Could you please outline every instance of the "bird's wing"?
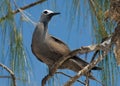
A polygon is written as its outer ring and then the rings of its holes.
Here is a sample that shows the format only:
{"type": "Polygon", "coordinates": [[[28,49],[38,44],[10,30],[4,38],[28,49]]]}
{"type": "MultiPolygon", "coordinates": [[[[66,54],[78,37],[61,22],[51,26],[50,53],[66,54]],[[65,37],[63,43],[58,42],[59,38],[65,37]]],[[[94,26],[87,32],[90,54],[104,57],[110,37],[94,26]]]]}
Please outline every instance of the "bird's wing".
{"type": "Polygon", "coordinates": [[[69,48],[64,42],[57,38],[53,36],[50,37],[56,42],[68,48],[69,50],[69,48]]]}
{"type": "Polygon", "coordinates": [[[48,38],[46,43],[48,44],[46,45],[49,45],[47,50],[49,50],[49,52],[51,55],[52,56],[49,55],[49,58],[52,57],[51,59],[54,59],[59,60],[57,59],[69,53],[70,51],[70,50],[66,44],[60,40],[50,35],[49,34],[49,38],[48,38]]]}
{"type": "MultiPolygon", "coordinates": [[[[51,35],[52,41],[52,42],[56,42],[51,44],[53,45],[51,46],[57,46],[52,48],[54,53],[55,52],[56,52],[60,54],[65,55],[69,53],[70,51],[70,50],[66,44],[60,40],[52,36],[51,35]],[[58,45],[56,45],[57,42],[58,45]]],[[[69,68],[72,68],[73,71],[74,69],[77,73],[77,69],[78,71],[84,67],[88,64],[90,64],[77,56],[74,56],[68,60],[68,63],[72,64],[74,66],[69,68]]],[[[96,67],[92,68],[95,70],[99,70],[102,68],[96,67]]],[[[66,67],[70,64],[68,64],[66,63],[67,66],[66,67]]]]}
{"type": "MultiPolygon", "coordinates": [[[[61,45],[61,48],[63,48],[68,51],[69,54],[70,50],[68,46],[62,41],[59,39],[55,37],[50,35],[51,38],[53,42],[59,44],[58,47],[60,47],[61,45]],[[60,46],[59,46],[59,45],[60,45],[60,46]]],[[[57,47],[57,46],[56,45],[56,47],[57,47]]]]}

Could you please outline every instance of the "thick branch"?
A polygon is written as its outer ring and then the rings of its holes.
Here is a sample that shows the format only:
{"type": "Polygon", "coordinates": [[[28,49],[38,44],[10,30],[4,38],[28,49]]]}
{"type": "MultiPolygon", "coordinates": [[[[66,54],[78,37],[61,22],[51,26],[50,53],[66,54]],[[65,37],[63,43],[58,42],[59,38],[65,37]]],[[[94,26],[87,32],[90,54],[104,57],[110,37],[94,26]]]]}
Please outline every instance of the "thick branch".
{"type": "Polygon", "coordinates": [[[11,76],[13,81],[13,85],[16,86],[17,86],[16,83],[16,79],[13,71],[11,70],[6,66],[0,63],[0,66],[10,73],[11,76]]]}

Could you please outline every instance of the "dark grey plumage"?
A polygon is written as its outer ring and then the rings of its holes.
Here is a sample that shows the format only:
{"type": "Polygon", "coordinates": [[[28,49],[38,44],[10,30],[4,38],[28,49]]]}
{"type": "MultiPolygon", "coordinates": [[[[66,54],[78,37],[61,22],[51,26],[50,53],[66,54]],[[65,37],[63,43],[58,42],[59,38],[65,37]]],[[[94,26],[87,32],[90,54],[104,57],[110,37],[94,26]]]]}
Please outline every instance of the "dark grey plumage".
{"type": "MultiPolygon", "coordinates": [[[[58,14],[60,13],[55,13],[49,10],[44,10],[41,16],[39,23],[37,25],[33,34],[32,43],[31,48],[32,46],[32,51],[37,58],[41,61],[48,65],[50,69],[50,66],[51,68],[53,64],[61,57],[69,53],[70,51],[70,50],[67,45],[60,40],[52,36],[48,33],[48,23],[52,17],[53,16],[57,14],[58,14]]],[[[76,56],[73,57],[64,62],[62,66],[61,65],[59,69],[69,69],[74,71],[77,72],[87,65],[88,63],[76,56]]],[[[99,70],[102,68],[96,67],[94,67],[93,70],[99,70]]]]}

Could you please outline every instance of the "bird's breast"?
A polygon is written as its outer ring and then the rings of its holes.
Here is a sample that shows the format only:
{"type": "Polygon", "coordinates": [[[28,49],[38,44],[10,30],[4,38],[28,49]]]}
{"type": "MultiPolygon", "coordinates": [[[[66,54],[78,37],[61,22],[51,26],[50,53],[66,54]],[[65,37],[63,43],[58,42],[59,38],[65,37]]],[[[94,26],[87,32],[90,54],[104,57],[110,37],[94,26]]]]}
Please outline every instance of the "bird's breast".
{"type": "Polygon", "coordinates": [[[45,40],[43,43],[43,41],[39,41],[39,42],[36,40],[35,39],[32,43],[32,50],[36,57],[41,60],[41,61],[45,63],[49,66],[51,66],[55,63],[54,62],[58,60],[58,59],[61,55],[56,52],[55,53],[51,46],[50,47],[48,43],[50,43],[45,40]]]}

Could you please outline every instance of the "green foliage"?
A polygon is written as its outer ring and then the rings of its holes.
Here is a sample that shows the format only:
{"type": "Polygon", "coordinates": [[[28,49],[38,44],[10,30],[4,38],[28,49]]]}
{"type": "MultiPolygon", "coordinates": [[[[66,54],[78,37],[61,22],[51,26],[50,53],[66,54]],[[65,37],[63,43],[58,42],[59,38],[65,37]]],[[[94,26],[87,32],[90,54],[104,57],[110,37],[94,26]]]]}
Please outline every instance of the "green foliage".
{"type": "MultiPolygon", "coordinates": [[[[89,3],[90,1],[91,12],[93,13],[92,17],[93,21],[92,24],[93,22],[93,31],[95,35],[94,38],[95,38],[97,43],[100,43],[102,39],[108,36],[109,35],[111,35],[114,30],[115,25],[114,24],[113,22],[109,21],[105,22],[107,21],[104,21],[104,13],[106,9],[109,9],[110,4],[110,0],[90,0],[89,3]]],[[[118,71],[119,73],[118,67],[116,63],[113,51],[113,50],[112,48],[110,52],[107,56],[103,61],[98,64],[102,67],[103,67],[104,70],[101,73],[101,77],[102,81],[105,86],[116,86],[117,84],[118,77],[116,76],[120,76],[119,75],[118,71]]]]}
{"type": "MultiPolygon", "coordinates": [[[[94,29],[95,33],[94,31],[95,35],[97,35],[98,38],[104,38],[108,36],[108,34],[105,27],[104,26],[104,10],[102,10],[103,8],[102,9],[103,5],[102,7],[100,5],[102,2],[98,0],[99,1],[95,0],[96,1],[93,0],[88,1],[90,2],[91,11],[93,14],[92,13],[93,23],[94,29]],[[97,21],[97,22],[96,23],[96,21],[97,21]]],[[[103,2],[104,4],[104,1],[103,2]]]]}
{"type": "Polygon", "coordinates": [[[11,5],[12,3],[8,0],[1,0],[0,3],[2,5],[0,9],[0,26],[1,26],[0,30],[2,34],[1,35],[1,42],[0,46],[2,46],[2,48],[0,50],[1,51],[0,62],[4,63],[4,64],[8,65],[8,68],[9,66],[11,70],[12,68],[12,72],[13,70],[17,78],[19,78],[21,81],[21,85],[25,83],[23,82],[28,80],[28,72],[27,68],[31,69],[30,68],[30,66],[28,60],[27,60],[28,58],[25,51],[23,43],[22,34],[22,32],[20,28],[18,28],[16,24],[14,19],[14,15],[12,13],[12,9],[11,5]]]}

